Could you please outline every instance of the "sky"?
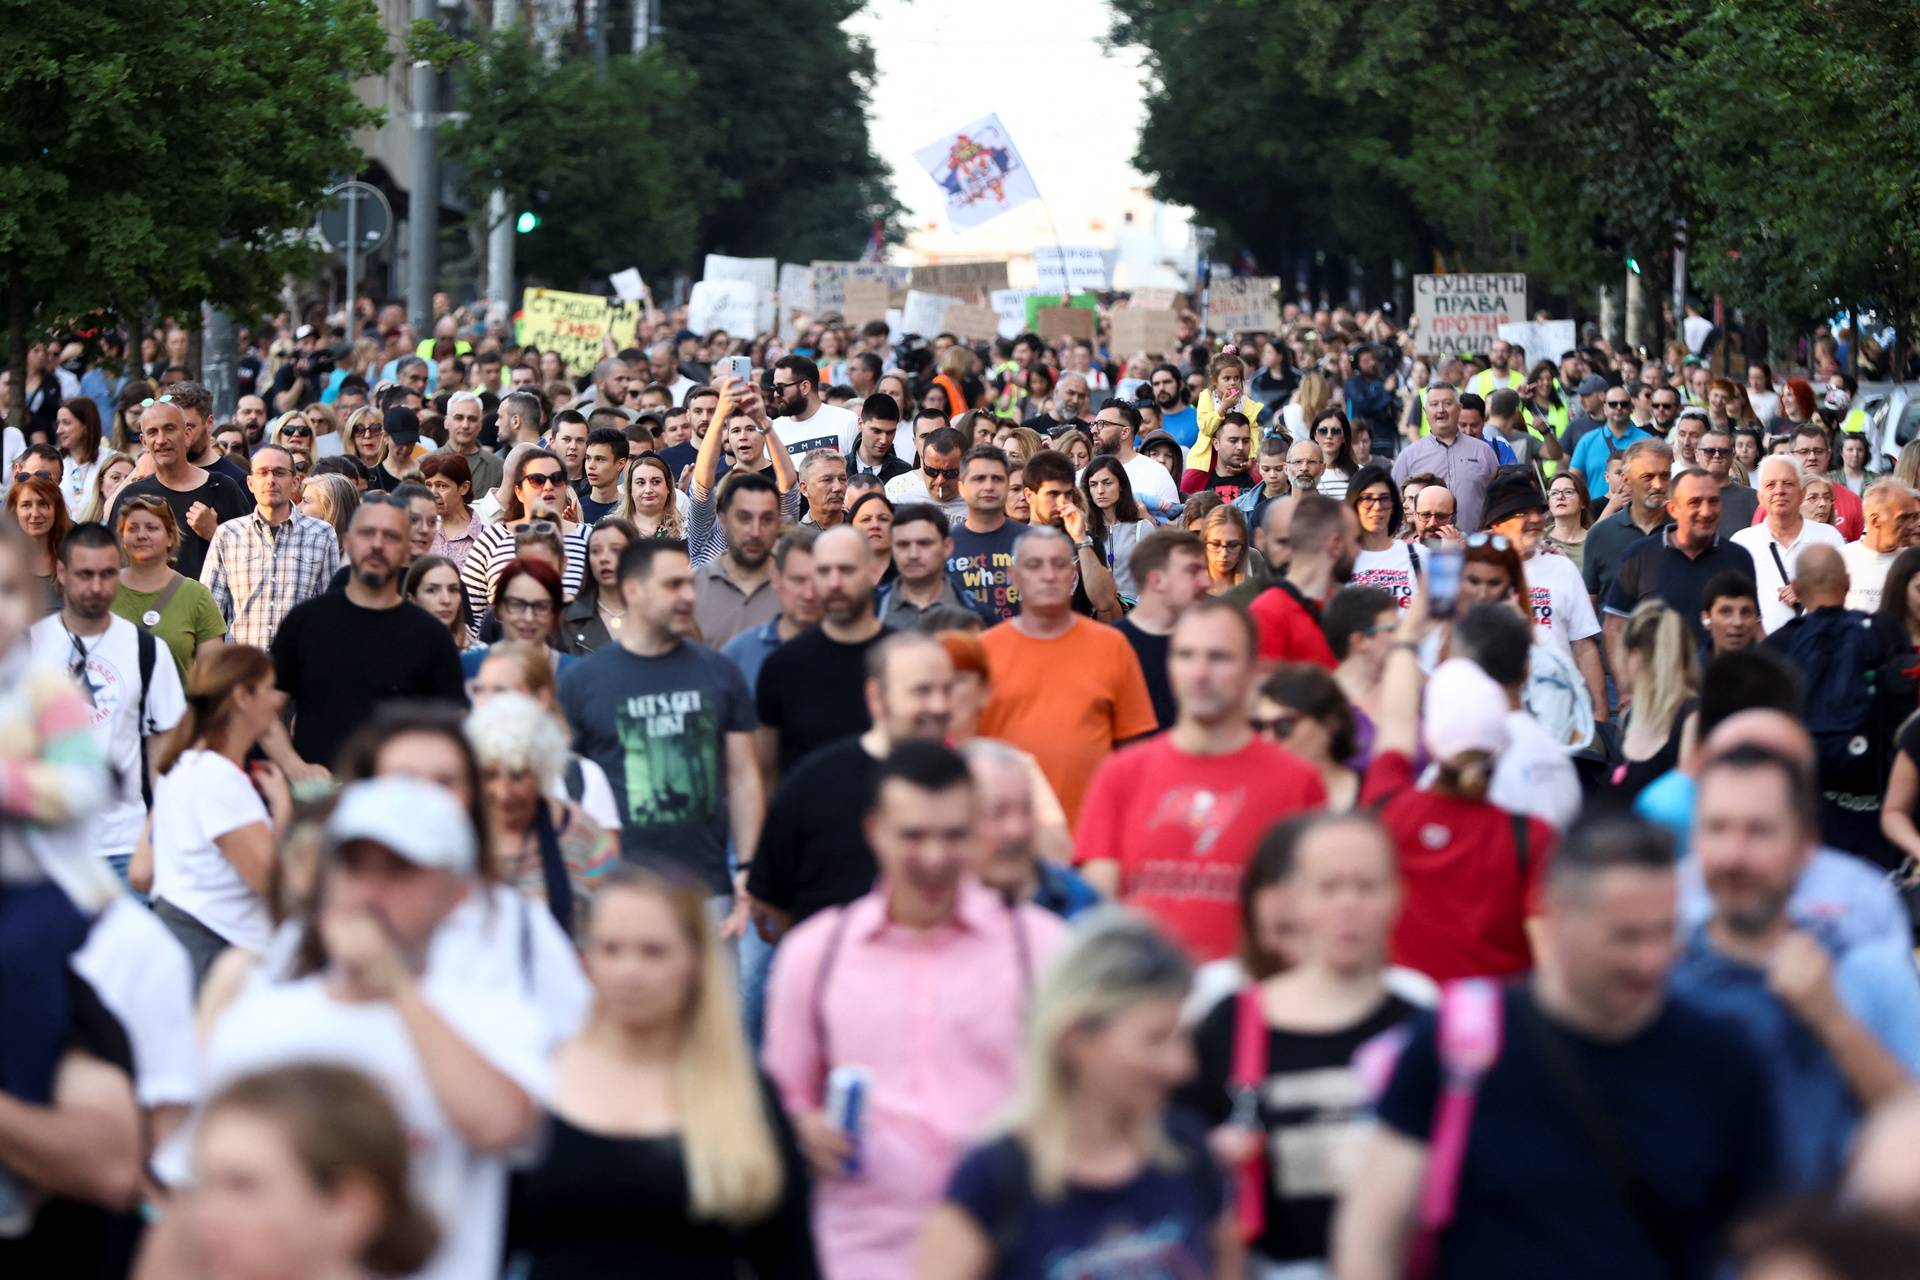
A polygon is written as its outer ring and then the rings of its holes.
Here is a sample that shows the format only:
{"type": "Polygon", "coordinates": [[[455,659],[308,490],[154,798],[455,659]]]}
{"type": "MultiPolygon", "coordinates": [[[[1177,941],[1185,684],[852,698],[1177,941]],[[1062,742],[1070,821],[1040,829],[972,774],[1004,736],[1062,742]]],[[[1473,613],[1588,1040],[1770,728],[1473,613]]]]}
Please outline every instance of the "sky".
{"type": "Polygon", "coordinates": [[[994,256],[1028,251],[1037,240],[1050,240],[1048,209],[1063,242],[1111,245],[1132,191],[1148,183],[1130,164],[1143,118],[1144,71],[1138,50],[1108,51],[1102,41],[1113,25],[1107,0],[870,0],[846,27],[872,42],[879,67],[869,122],[875,150],[893,168],[895,192],[908,210],[913,249],[953,257],[994,256]],[[1047,208],[1034,203],[966,232],[953,232],[946,224],[942,194],[914,159],[913,152],[946,133],[996,111],[1031,170],[1047,208]]]}

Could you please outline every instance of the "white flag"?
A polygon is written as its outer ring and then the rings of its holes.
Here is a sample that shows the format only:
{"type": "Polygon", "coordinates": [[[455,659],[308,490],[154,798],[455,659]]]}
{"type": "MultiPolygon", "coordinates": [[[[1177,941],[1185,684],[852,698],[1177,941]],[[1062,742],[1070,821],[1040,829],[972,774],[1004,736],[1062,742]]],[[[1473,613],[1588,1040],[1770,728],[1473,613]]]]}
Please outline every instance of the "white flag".
{"type": "Polygon", "coordinates": [[[997,115],[990,115],[915,152],[916,158],[946,194],[948,217],[957,231],[971,228],[1039,197],[1034,180],[997,115]]]}

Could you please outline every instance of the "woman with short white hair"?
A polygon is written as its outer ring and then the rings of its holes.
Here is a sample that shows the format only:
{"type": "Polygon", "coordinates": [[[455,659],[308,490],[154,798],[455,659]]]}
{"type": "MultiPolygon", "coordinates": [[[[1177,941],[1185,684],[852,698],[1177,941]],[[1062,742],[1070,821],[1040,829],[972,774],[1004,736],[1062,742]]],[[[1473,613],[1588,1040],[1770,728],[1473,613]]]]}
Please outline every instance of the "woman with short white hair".
{"type": "Polygon", "coordinates": [[[552,712],[528,695],[502,692],[480,704],[466,718],[467,735],[480,765],[485,812],[502,877],[532,901],[545,903],[563,929],[572,934],[584,921],[599,879],[618,861],[618,837],[593,822],[575,803],[552,796],[571,750],[566,733],[552,712]]]}

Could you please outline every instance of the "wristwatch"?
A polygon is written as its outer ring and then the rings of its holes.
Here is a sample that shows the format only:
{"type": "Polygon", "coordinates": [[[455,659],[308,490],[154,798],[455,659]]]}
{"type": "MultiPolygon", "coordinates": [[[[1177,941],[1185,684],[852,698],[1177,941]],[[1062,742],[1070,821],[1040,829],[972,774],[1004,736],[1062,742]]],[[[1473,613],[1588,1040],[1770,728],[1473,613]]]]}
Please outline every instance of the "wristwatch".
{"type": "Polygon", "coordinates": [[[1093,540],[1089,537],[1081,540],[1075,544],[1077,550],[1084,550],[1092,548],[1094,544],[1093,540]]]}

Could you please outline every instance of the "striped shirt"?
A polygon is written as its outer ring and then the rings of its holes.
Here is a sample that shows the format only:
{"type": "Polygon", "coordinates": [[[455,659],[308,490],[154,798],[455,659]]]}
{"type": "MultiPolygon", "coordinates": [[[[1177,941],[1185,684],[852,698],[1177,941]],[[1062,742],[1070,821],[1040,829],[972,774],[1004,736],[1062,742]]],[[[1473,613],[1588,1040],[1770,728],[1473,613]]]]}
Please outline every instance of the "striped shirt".
{"type": "Polygon", "coordinates": [[[296,509],[278,526],[271,525],[256,511],[222,523],[214,532],[200,576],[228,624],[232,641],[268,650],[285,616],[296,605],[323,592],[340,564],[340,544],[333,525],[296,509]]]}
{"type": "MultiPolygon", "coordinates": [[[[717,484],[714,491],[702,489],[696,484],[690,484],[689,508],[686,517],[691,566],[697,568],[716,561],[728,550],[725,533],[716,508],[717,484]]],[[[783,523],[797,524],[806,508],[804,492],[797,485],[780,497],[779,507],[783,523]]]]}
{"type": "MultiPolygon", "coordinates": [[[[491,605],[494,587],[506,565],[515,558],[515,539],[518,529],[502,524],[480,526],[460,568],[476,623],[491,605]]],[[[565,531],[562,540],[566,555],[562,579],[564,599],[571,600],[580,591],[586,573],[589,527],[583,524],[565,531]]]]}

